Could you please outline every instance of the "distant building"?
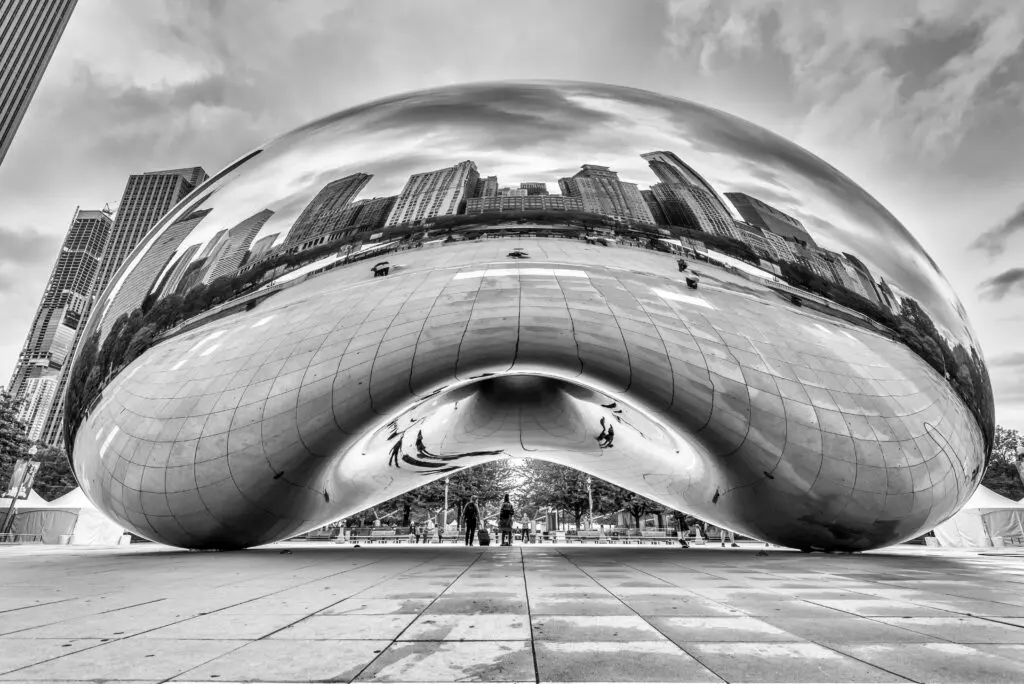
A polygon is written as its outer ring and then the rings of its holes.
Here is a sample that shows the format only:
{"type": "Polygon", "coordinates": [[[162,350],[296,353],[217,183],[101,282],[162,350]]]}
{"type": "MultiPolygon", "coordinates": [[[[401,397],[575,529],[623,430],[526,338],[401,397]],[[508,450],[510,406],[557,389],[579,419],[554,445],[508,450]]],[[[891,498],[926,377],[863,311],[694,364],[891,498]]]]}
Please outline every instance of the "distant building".
{"type": "Polygon", "coordinates": [[[507,197],[524,196],[528,196],[528,191],[524,188],[520,188],[506,187],[504,188],[500,188],[498,192],[499,196],[507,197]]]}
{"type": "Polygon", "coordinates": [[[142,239],[163,216],[207,179],[207,174],[200,166],[178,169],[149,172],[130,176],[117,210],[100,273],[96,280],[94,290],[97,295],[101,294],[113,280],[115,274],[142,239]]]}
{"type": "Polygon", "coordinates": [[[78,0],[5,0],[0,9],[0,64],[3,68],[0,84],[0,165],[2,163],[78,0]]]}
{"type": "Polygon", "coordinates": [[[377,197],[366,200],[360,205],[358,213],[353,216],[348,226],[355,230],[351,232],[369,232],[383,228],[399,196],[388,196],[386,197],[377,197]]]}
{"type": "Polygon", "coordinates": [[[273,247],[274,243],[280,235],[279,233],[273,233],[257,240],[252,246],[246,261],[251,262],[259,260],[263,255],[273,247]]]}
{"type": "Polygon", "coordinates": [[[652,190],[641,190],[641,195],[647,205],[656,225],[662,226],[669,225],[669,223],[663,208],[652,190]]]}
{"type": "Polygon", "coordinates": [[[542,182],[520,182],[520,188],[526,190],[528,196],[539,195],[545,195],[549,194],[546,183],[542,182]]]}
{"type": "Polygon", "coordinates": [[[893,315],[899,316],[902,308],[900,299],[885,280],[880,278],[877,285],[878,291],[883,305],[888,308],[893,315]]]}
{"type": "Polygon", "coordinates": [[[497,195],[499,189],[497,176],[489,176],[487,177],[478,179],[474,187],[474,191],[471,197],[492,197],[497,195]]]}
{"type": "Polygon", "coordinates": [[[656,151],[639,155],[646,160],[660,183],[650,187],[670,224],[740,240],[740,236],[728,207],[709,182],[671,151],[656,151]]]}
{"type": "Polygon", "coordinates": [[[609,167],[590,164],[584,164],[581,170],[571,177],[561,178],[558,182],[564,196],[579,198],[583,203],[583,211],[609,217],[618,221],[643,223],[653,225],[654,219],[635,185],[620,181],[617,172],[611,171],[609,167]]]}
{"type": "Polygon", "coordinates": [[[202,282],[208,283],[222,277],[234,274],[241,265],[244,258],[255,238],[266,222],[273,216],[274,212],[269,209],[264,209],[238,223],[227,232],[227,238],[218,256],[210,265],[209,269],[202,282]]]}
{"type": "Polygon", "coordinates": [[[466,214],[477,214],[495,212],[548,211],[564,211],[583,212],[583,201],[579,198],[557,195],[538,195],[503,196],[473,198],[467,199],[466,214]]]}
{"type": "Polygon", "coordinates": [[[464,209],[465,202],[475,193],[479,176],[475,163],[467,160],[453,166],[433,171],[412,175],[399,195],[385,223],[385,227],[400,225],[418,225],[430,219],[441,216],[455,215],[464,209]]]}
{"type": "Polygon", "coordinates": [[[766,239],[762,230],[756,226],[751,225],[744,222],[733,222],[740,240],[746,244],[759,256],[765,259],[776,260],[774,248],[766,239]]]}
{"type": "Polygon", "coordinates": [[[26,426],[28,439],[33,442],[40,441],[43,435],[45,425],[53,407],[59,382],[59,377],[57,373],[53,372],[42,376],[28,378],[26,389],[22,397],[23,403],[17,415],[18,420],[26,426]]]}
{"type": "Polygon", "coordinates": [[[861,284],[867,298],[878,306],[885,306],[878,288],[873,281],[873,277],[868,267],[857,257],[848,253],[843,254],[849,266],[853,271],[861,284]]]}
{"type": "Polygon", "coordinates": [[[333,181],[320,190],[317,194],[306,206],[294,223],[287,236],[286,243],[290,245],[302,243],[318,236],[330,233],[339,228],[351,203],[371,179],[373,175],[362,173],[357,173],[333,181]]]}
{"type": "MultiPolygon", "coordinates": [[[[33,388],[36,412],[41,412],[41,438],[46,439],[46,423],[62,408],[63,402],[57,400],[66,381],[66,375],[80,338],[80,333],[91,308],[93,288],[111,231],[112,221],[110,214],[102,211],[76,210],[48,280],[14,370],[8,390],[16,399],[27,398],[27,393],[33,388]],[[51,394],[46,383],[31,380],[54,379],[54,390],[51,394]],[[39,403],[48,397],[55,400],[49,404],[39,403]]],[[[54,437],[60,434],[55,430],[54,437]]]]}
{"type": "Polygon", "coordinates": [[[184,218],[169,225],[150,240],[144,252],[118,285],[115,296],[111,298],[100,324],[101,336],[106,336],[120,317],[142,308],[151,292],[159,293],[159,284],[160,276],[171,261],[172,256],[193,231],[211,210],[201,210],[192,213],[184,218]]]}
{"type": "Polygon", "coordinates": [[[778,262],[794,262],[798,261],[798,255],[796,252],[798,245],[770,231],[761,230],[761,235],[765,242],[774,260],[778,262]]]}
{"type": "Polygon", "coordinates": [[[722,211],[714,196],[702,187],[695,185],[687,185],[672,183],[657,183],[650,188],[663,209],[669,224],[734,239],[741,239],[733,220],[729,214],[722,211]]]}
{"type": "Polygon", "coordinates": [[[174,262],[163,283],[160,288],[159,293],[160,298],[178,293],[177,291],[180,284],[200,247],[199,243],[187,247],[174,262]]]}
{"type": "Polygon", "coordinates": [[[799,220],[752,196],[737,191],[725,194],[745,221],[762,229],[773,232],[787,239],[801,241],[812,247],[817,247],[816,243],[799,220]]]}

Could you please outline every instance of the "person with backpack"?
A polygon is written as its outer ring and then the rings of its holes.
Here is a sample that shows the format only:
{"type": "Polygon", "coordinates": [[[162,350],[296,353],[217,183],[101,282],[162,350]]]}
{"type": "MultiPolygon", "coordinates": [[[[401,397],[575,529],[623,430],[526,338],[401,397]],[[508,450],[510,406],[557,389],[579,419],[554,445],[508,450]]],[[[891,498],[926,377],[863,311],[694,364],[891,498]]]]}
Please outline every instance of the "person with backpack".
{"type": "Polygon", "coordinates": [[[465,526],[465,546],[472,546],[473,542],[479,522],[479,509],[477,505],[477,498],[474,494],[463,510],[463,519],[465,526]]]}
{"type": "Polygon", "coordinates": [[[499,516],[499,528],[501,535],[500,546],[512,546],[512,530],[514,515],[514,509],[510,501],[509,493],[505,493],[499,516]]]}

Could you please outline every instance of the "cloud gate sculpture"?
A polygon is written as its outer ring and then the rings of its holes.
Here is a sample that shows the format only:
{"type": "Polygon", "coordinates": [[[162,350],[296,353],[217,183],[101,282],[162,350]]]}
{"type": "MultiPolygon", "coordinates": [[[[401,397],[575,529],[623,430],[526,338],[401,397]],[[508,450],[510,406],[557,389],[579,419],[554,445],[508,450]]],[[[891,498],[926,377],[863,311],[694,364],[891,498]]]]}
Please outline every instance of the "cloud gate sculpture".
{"type": "Polygon", "coordinates": [[[765,541],[805,549],[861,551],[910,539],[955,513],[979,484],[993,435],[993,403],[987,371],[963,308],[934,264],[904,227],[864,190],[822,160],[764,129],[707,107],[642,91],[592,83],[485,83],[413,93],[350,109],[290,132],[233,163],[172,210],[142,241],[92,307],[70,377],[64,429],[75,472],[91,501],[140,536],[180,547],[229,549],[268,543],[310,530],[468,466],[506,457],[533,457],[569,465],[703,519],[765,541]]]}

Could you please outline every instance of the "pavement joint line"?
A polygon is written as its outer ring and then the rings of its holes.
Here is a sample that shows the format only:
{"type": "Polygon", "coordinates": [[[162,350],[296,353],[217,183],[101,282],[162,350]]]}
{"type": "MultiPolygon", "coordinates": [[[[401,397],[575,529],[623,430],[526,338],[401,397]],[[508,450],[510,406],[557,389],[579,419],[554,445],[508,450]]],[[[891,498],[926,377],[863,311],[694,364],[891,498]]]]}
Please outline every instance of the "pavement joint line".
{"type": "Polygon", "coordinates": [[[622,597],[611,591],[606,586],[577,564],[567,555],[559,551],[560,555],[570,564],[574,566],[592,581],[614,597],[627,609],[658,633],[670,643],[674,645],[713,675],[723,682],[727,682],[727,680],[716,672],[693,653],[679,645],[660,629],[655,625],[650,623],[646,618],[624,601],[622,597]]]}
{"type": "Polygon", "coordinates": [[[530,631],[530,642],[534,668],[535,684],[540,684],[540,673],[537,656],[536,647],[536,637],[532,620],[532,611],[529,592],[529,583],[526,571],[525,553],[521,545],[519,549],[520,562],[522,573],[526,598],[527,618],[530,631]]]}
{"type": "MultiPolygon", "coordinates": [[[[426,612],[460,579],[477,563],[484,554],[483,552],[478,552],[476,558],[470,563],[452,580],[448,584],[442,592],[441,592],[424,607],[420,611],[413,620],[394,637],[389,645],[384,648],[355,674],[350,678],[349,682],[354,682],[384,654],[396,644],[401,637],[409,628],[413,624],[426,612]]],[[[440,553],[436,553],[431,556],[431,560],[440,556],[440,553]]],[[[422,565],[422,563],[416,565],[422,565]]]]}

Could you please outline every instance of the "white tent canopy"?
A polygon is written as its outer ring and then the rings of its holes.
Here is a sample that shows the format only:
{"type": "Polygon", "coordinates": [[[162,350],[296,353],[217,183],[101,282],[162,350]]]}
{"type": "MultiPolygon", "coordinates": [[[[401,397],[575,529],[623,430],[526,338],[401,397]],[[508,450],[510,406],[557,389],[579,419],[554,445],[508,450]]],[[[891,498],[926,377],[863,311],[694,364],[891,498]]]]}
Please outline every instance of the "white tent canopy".
{"type": "MultiPolygon", "coordinates": [[[[15,509],[30,508],[39,508],[51,505],[32,489],[26,499],[15,499],[15,509]]],[[[0,497],[0,514],[5,514],[11,503],[11,498],[0,497]]]]}
{"type": "Polygon", "coordinates": [[[960,547],[986,547],[1004,544],[1008,537],[1024,539],[1024,502],[1018,502],[1002,496],[983,486],[979,486],[975,493],[964,507],[957,513],[934,529],[934,533],[941,546],[960,547]]]}
{"type": "Polygon", "coordinates": [[[18,505],[12,531],[16,534],[40,535],[44,543],[55,544],[64,543],[92,545],[114,545],[123,543],[124,528],[108,518],[91,503],[79,487],[49,503],[35,495],[41,505],[32,503],[32,497],[18,505]]]}

